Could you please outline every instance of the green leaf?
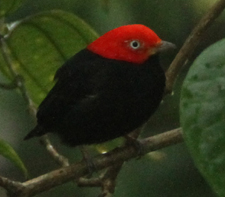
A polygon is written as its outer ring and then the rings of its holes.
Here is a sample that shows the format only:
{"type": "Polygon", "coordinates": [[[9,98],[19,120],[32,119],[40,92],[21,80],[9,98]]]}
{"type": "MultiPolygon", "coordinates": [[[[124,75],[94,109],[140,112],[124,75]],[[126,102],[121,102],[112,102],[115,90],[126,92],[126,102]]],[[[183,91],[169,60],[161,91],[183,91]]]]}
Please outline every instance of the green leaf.
{"type": "Polygon", "coordinates": [[[217,194],[224,197],[225,195],[225,119],[225,38],[205,50],[195,61],[190,69],[182,87],[180,109],[181,124],[184,131],[184,138],[198,168],[217,194]]]}
{"type": "Polygon", "coordinates": [[[13,12],[19,8],[26,0],[1,0],[0,3],[0,19],[3,16],[7,15],[13,12]]]}
{"type": "Polygon", "coordinates": [[[1,139],[0,140],[0,155],[1,155],[6,158],[8,159],[20,169],[24,174],[26,178],[28,174],[27,171],[27,170],[20,158],[14,150],[8,143],[1,139]]]}
{"type": "Polygon", "coordinates": [[[49,11],[51,12],[46,12],[27,18],[21,22],[12,25],[11,31],[6,41],[10,50],[9,54],[13,59],[13,68],[26,79],[26,87],[30,96],[35,103],[39,104],[53,85],[53,80],[56,70],[68,59],[98,37],[97,33],[88,25],[84,21],[72,14],[61,11],[49,11]]]}
{"type": "Polygon", "coordinates": [[[116,139],[105,142],[98,144],[92,146],[95,147],[96,150],[100,153],[105,153],[110,151],[111,150],[115,149],[115,148],[123,145],[124,143],[124,138],[122,137],[118,138],[116,138],[116,139]]]}

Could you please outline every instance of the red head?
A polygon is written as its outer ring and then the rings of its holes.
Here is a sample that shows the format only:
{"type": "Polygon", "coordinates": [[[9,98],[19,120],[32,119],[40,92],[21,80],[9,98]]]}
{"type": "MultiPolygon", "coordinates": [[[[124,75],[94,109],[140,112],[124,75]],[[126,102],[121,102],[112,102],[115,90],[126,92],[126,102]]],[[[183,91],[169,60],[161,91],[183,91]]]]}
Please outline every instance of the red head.
{"type": "Polygon", "coordinates": [[[119,27],[110,31],[106,33],[90,44],[88,45],[87,49],[101,56],[106,58],[125,61],[140,64],[144,62],[152,55],[158,52],[164,42],[158,37],[154,31],[143,25],[137,24],[133,25],[127,25],[119,27]]]}

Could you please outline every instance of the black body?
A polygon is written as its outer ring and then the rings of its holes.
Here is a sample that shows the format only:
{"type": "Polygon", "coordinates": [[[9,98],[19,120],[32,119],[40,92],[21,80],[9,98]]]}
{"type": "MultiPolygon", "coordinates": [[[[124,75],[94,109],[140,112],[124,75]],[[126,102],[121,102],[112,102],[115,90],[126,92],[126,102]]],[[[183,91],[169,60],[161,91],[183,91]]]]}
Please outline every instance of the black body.
{"type": "Polygon", "coordinates": [[[72,146],[87,144],[99,143],[119,137],[133,131],[147,121],[160,104],[163,95],[165,84],[165,77],[164,72],[159,64],[158,55],[151,56],[144,64],[138,65],[122,61],[107,59],[93,53],[84,49],[67,61],[57,72],[55,77],[57,81],[55,85],[41,104],[38,111],[37,116],[38,125],[24,138],[28,139],[35,136],[40,136],[48,132],[57,133],[65,144],[72,146]]]}

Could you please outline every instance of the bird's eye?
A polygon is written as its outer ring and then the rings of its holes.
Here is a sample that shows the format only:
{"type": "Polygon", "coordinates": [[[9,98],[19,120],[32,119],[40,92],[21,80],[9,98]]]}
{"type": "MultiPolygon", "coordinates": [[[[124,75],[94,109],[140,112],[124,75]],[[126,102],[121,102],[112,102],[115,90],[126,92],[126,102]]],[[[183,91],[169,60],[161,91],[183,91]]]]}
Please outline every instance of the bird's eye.
{"type": "Polygon", "coordinates": [[[141,47],[139,46],[141,45],[139,41],[135,40],[134,40],[130,42],[130,47],[135,50],[141,47]]]}

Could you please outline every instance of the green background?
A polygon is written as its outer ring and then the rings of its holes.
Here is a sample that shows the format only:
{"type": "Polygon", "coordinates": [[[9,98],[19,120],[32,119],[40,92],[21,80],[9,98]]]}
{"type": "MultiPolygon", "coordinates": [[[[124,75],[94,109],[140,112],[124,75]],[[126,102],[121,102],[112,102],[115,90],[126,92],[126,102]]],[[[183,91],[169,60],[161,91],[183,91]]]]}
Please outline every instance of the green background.
{"type": "MultiPolygon", "coordinates": [[[[119,26],[127,24],[140,23],[150,27],[163,39],[175,43],[179,49],[193,28],[214,1],[204,0],[141,0],[143,1],[135,0],[71,0],[27,0],[18,10],[6,18],[7,22],[13,22],[36,13],[53,9],[60,9],[71,12],[80,17],[93,27],[100,35],[109,30],[119,26]]],[[[137,160],[133,160],[126,162],[118,178],[115,197],[135,197],[139,196],[164,197],[198,197],[200,196],[211,197],[215,196],[195,167],[184,143],[161,150],[157,155],[147,155],[137,160]]],[[[34,121],[28,114],[26,105],[18,91],[0,90],[0,126],[1,138],[9,142],[19,154],[29,170],[30,176],[34,177],[47,172],[58,167],[55,163],[48,155],[37,139],[33,139],[26,142],[22,140],[28,131],[32,129],[34,125],[34,121]]],[[[148,136],[175,128],[179,127],[179,96],[183,78],[189,66],[195,57],[207,46],[222,38],[225,34],[225,28],[224,23],[225,17],[224,13],[206,33],[198,49],[182,71],[176,83],[173,96],[167,96],[155,115],[151,119],[147,127],[142,134],[142,138],[148,136]]],[[[69,196],[88,197],[96,196],[100,193],[99,188],[79,188],[72,183],[69,183],[53,189],[37,196],[44,197],[56,197],[69,196]]],[[[13,179],[25,181],[22,173],[9,162],[1,156],[0,161],[0,174],[13,179]]],[[[57,149],[65,155],[69,157],[72,162],[80,159],[80,153],[76,148],[72,149],[66,147],[60,144],[57,138],[51,136],[57,149]]],[[[161,60],[165,71],[178,50],[162,55],[161,60]]],[[[4,197],[4,190],[0,188],[0,196],[4,197]]],[[[0,75],[0,81],[5,81],[4,77],[0,75]]]]}

